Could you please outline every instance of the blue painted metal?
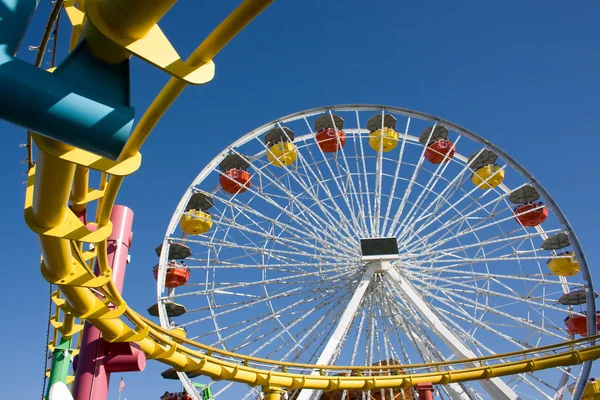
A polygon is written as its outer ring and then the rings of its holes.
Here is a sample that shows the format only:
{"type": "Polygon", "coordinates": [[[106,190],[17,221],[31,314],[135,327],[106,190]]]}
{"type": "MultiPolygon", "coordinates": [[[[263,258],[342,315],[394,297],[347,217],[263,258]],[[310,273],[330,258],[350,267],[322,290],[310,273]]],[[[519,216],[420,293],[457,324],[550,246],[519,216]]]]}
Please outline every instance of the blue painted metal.
{"type": "Polygon", "coordinates": [[[116,64],[110,64],[97,59],[92,54],[83,40],[52,74],[14,57],[37,4],[37,0],[0,0],[0,117],[37,133],[115,160],[120,153],[132,130],[135,111],[130,105],[129,78],[129,60],[116,64]]]}
{"type": "Polygon", "coordinates": [[[7,54],[15,55],[19,46],[22,41],[25,34],[26,30],[37,7],[39,0],[0,0],[0,51],[4,50],[7,54]]]}

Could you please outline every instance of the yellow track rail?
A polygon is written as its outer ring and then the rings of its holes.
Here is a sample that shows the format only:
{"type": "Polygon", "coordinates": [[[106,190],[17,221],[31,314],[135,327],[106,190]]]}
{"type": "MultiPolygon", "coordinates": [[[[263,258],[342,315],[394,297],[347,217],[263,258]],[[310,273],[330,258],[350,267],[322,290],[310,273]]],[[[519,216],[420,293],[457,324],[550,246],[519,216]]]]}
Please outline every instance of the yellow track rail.
{"type": "MultiPolygon", "coordinates": [[[[175,342],[170,332],[144,318],[128,307],[111,280],[111,271],[107,261],[107,238],[111,230],[109,217],[120,187],[125,177],[135,171],[141,163],[140,148],[154,127],[187,84],[178,78],[171,78],[138,123],[119,159],[114,162],[51,140],[34,135],[34,140],[39,149],[36,166],[30,170],[26,196],[25,215],[28,226],[39,235],[43,255],[41,273],[48,281],[57,285],[66,300],[56,304],[68,315],[87,320],[101,330],[106,341],[136,342],[148,357],[173,366],[176,370],[204,374],[216,380],[225,379],[262,387],[272,392],[279,388],[293,389],[306,388],[323,390],[360,389],[366,390],[393,387],[410,387],[422,382],[439,384],[491,378],[583,363],[600,357],[600,346],[594,344],[598,336],[525,351],[467,360],[402,366],[403,374],[371,377],[369,371],[398,370],[398,366],[357,367],[325,366],[280,362],[231,353],[177,337],[181,344],[175,342]],[[89,230],[80,223],[68,207],[69,202],[80,210],[93,202],[97,203],[96,230],[89,230]],[[98,189],[89,188],[89,169],[101,171],[101,183],[98,189]],[[102,275],[95,277],[91,267],[96,259],[102,275]],[[95,243],[94,250],[83,251],[82,243],[95,243]],[[344,371],[355,371],[354,376],[331,376],[344,371]],[[104,294],[104,300],[98,299],[97,292],[104,294]]],[[[211,63],[214,56],[273,0],[246,0],[216,28],[185,62],[189,65],[199,66],[211,63]]],[[[127,33],[143,34],[174,4],[176,0],[102,0],[105,7],[115,6],[123,13],[143,10],[131,20],[118,13],[105,13],[108,25],[112,23],[127,33]],[[130,21],[133,25],[119,26],[130,21]]],[[[91,35],[102,50],[109,52],[116,45],[97,39],[98,32],[82,27],[81,4],[66,0],[65,5],[77,32],[91,35]]],[[[99,0],[85,0],[97,4],[99,0]]]]}

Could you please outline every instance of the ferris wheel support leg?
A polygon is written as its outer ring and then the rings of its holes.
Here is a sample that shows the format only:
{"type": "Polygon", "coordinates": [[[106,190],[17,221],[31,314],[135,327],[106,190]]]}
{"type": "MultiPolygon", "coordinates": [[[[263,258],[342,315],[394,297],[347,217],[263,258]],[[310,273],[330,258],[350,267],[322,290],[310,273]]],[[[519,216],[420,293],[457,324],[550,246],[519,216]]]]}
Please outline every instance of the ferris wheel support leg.
{"type": "MultiPolygon", "coordinates": [[[[406,334],[412,337],[412,339],[418,349],[423,355],[424,360],[427,362],[438,362],[442,361],[440,358],[433,354],[430,350],[426,345],[422,337],[417,334],[411,330],[407,330],[406,334]]],[[[450,383],[445,385],[449,395],[452,400],[469,400],[471,399],[459,383],[450,383]]]]}
{"type": "MultiPolygon", "coordinates": [[[[386,271],[388,277],[391,278],[395,285],[403,295],[405,300],[409,302],[417,311],[433,331],[450,349],[458,358],[468,359],[477,357],[450,329],[444,321],[435,313],[434,313],[426,302],[412,285],[393,268],[391,268],[386,271]]],[[[505,383],[499,378],[490,378],[492,379],[480,381],[481,386],[496,400],[516,400],[520,397],[505,383]]]]}
{"type": "MultiPolygon", "coordinates": [[[[146,358],[136,345],[128,343],[111,343],[104,340],[99,329],[98,329],[86,321],[81,342],[80,352],[74,364],[75,378],[73,389],[73,396],[75,400],[83,400],[94,399],[103,400],[107,399],[110,376],[111,372],[124,372],[141,371],[145,368],[146,358]]],[[[112,279],[118,291],[122,292],[127,262],[128,251],[132,240],[132,230],[133,212],[126,207],[117,205],[113,209],[111,220],[114,229],[108,239],[108,261],[112,269],[112,279]]]]}
{"type": "MultiPolygon", "coordinates": [[[[335,356],[338,349],[343,343],[345,338],[358,310],[366,292],[375,273],[376,269],[372,264],[363,273],[361,279],[339,321],[333,333],[329,339],[315,365],[329,365],[335,361],[335,356]]],[[[296,400],[309,400],[318,399],[321,391],[312,389],[306,389],[301,391],[296,400]]],[[[318,374],[317,370],[312,374],[318,374]]]]}

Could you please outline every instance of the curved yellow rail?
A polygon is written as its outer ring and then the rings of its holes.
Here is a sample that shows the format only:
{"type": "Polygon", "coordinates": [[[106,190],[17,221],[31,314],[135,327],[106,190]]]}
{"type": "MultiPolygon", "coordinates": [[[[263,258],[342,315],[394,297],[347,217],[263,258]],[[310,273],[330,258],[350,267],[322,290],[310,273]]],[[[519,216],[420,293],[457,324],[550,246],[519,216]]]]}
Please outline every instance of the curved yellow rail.
{"type": "MultiPolygon", "coordinates": [[[[36,167],[30,170],[26,195],[25,214],[27,223],[39,236],[44,257],[41,268],[42,275],[50,282],[58,285],[66,300],[58,305],[65,314],[87,320],[101,330],[106,340],[136,342],[148,357],[173,366],[176,370],[203,374],[215,379],[233,380],[269,390],[275,388],[297,389],[306,388],[323,390],[356,389],[366,390],[393,387],[408,387],[424,382],[440,384],[497,377],[583,363],[600,357],[600,346],[594,344],[598,336],[530,350],[475,359],[400,366],[403,372],[398,374],[398,366],[356,367],[324,366],[279,362],[231,353],[180,338],[175,342],[171,333],[144,318],[128,307],[111,280],[111,271],[107,261],[107,239],[111,229],[109,217],[120,187],[125,177],[137,169],[142,161],[138,151],[154,127],[187,84],[178,78],[171,78],[142,117],[117,161],[113,162],[51,140],[33,136],[39,150],[36,167]],[[69,201],[81,208],[97,200],[96,230],[90,230],[80,223],[68,207],[69,201]],[[99,189],[88,188],[88,168],[103,173],[99,189]],[[371,370],[390,370],[393,374],[384,376],[371,376],[371,370]],[[91,266],[96,259],[102,275],[94,276],[91,266]],[[93,251],[82,251],[84,242],[96,244],[93,251]],[[351,376],[333,376],[343,371],[355,371],[351,376]],[[97,292],[104,294],[104,300],[98,299],[97,292]]],[[[245,0],[192,54],[185,65],[200,66],[209,63],[220,50],[273,0],[245,0]]],[[[148,29],[158,18],[149,11],[136,18],[139,29],[148,29]]],[[[162,13],[173,4],[173,0],[145,0],[162,13]]],[[[131,9],[132,0],[103,0],[107,4],[128,4],[124,9],[131,9]]],[[[113,44],[100,43],[103,50],[110,49],[113,44]]],[[[75,7],[75,1],[65,1],[66,6],[75,7]]],[[[81,8],[81,0],[78,9],[72,11],[76,17],[81,8]]],[[[119,14],[117,21],[125,19],[119,14]]]]}

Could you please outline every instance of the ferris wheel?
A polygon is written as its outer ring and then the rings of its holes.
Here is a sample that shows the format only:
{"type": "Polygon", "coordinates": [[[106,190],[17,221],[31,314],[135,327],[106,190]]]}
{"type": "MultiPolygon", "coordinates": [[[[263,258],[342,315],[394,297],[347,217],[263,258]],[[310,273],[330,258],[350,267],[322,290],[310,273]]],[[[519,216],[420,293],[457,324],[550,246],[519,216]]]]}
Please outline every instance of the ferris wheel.
{"type": "MultiPolygon", "coordinates": [[[[158,303],[148,311],[160,319],[161,325],[180,335],[228,351],[281,361],[323,365],[388,365],[425,364],[521,351],[592,334],[596,332],[595,294],[582,250],[564,215],[543,187],[517,162],[487,140],[455,124],[430,115],[394,107],[351,105],[320,108],[296,113],[264,125],[241,137],[206,165],[186,191],[174,213],[164,239],[157,252],[161,260],[155,268],[158,303]]],[[[501,378],[438,386],[435,393],[441,399],[556,399],[566,397],[570,383],[588,378],[590,364],[578,368],[561,368],[501,378]]],[[[287,394],[290,399],[415,399],[414,389],[388,389],[375,392],[320,392],[306,389],[287,394]]],[[[206,382],[215,398],[259,398],[259,390],[235,382],[206,382]]],[[[162,376],[182,379],[188,388],[192,377],[168,369],[162,376]]]]}

